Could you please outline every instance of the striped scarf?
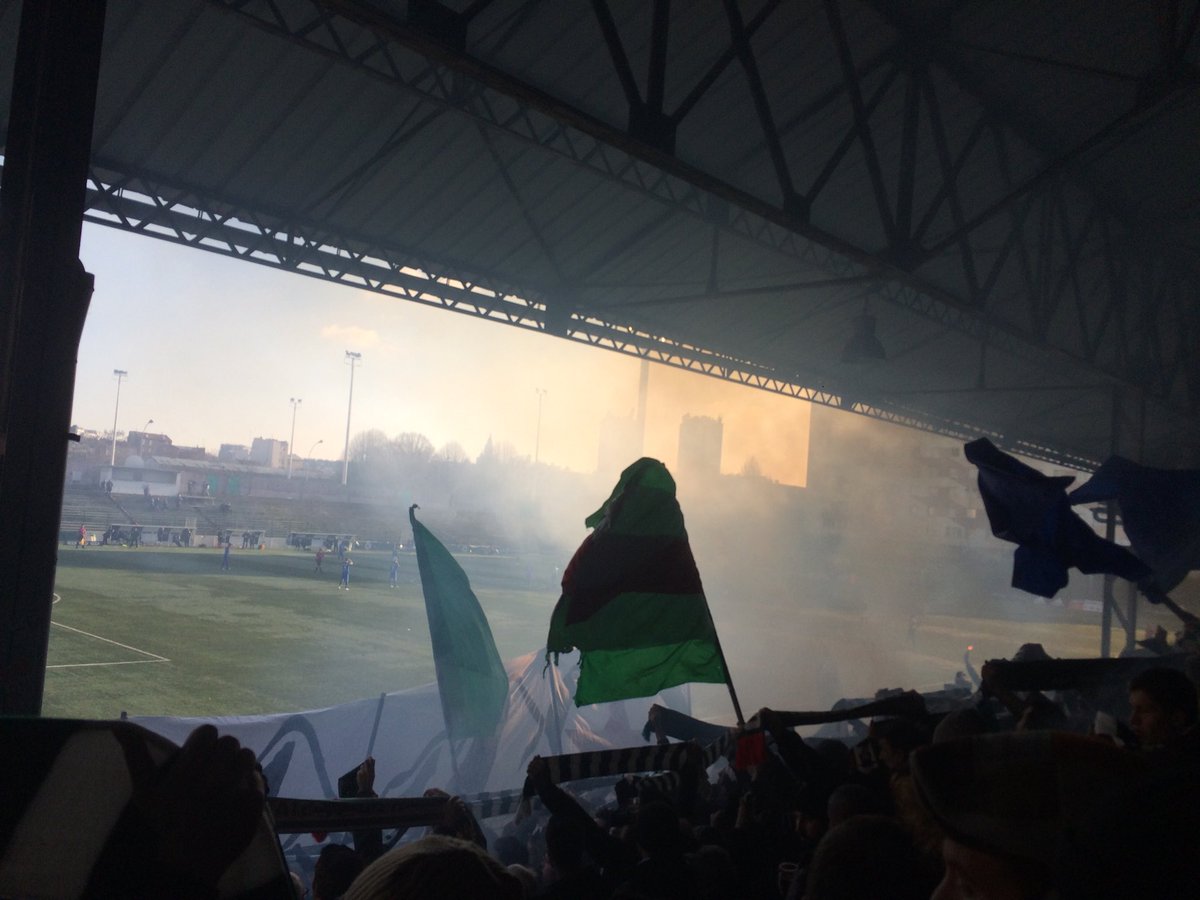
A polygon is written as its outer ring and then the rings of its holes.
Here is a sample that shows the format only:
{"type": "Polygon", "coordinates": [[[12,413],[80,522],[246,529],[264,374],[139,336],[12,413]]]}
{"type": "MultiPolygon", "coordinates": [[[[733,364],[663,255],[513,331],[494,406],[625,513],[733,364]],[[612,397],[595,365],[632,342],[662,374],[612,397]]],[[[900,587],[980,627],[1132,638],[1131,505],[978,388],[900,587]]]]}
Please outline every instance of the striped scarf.
{"type": "MultiPolygon", "coordinates": [[[[702,749],[691,743],[682,743],[595,751],[542,758],[547,765],[550,781],[555,784],[591,778],[650,772],[663,773],[652,777],[635,779],[638,784],[651,785],[664,792],[672,792],[679,782],[679,771],[694,760],[707,768],[733,751],[735,744],[734,732],[728,730],[724,736],[702,749]]],[[[536,792],[531,779],[526,778],[517,815],[518,822],[531,813],[531,801],[536,792]]]]}
{"type": "MultiPolygon", "coordinates": [[[[154,855],[145,837],[153,828],[138,816],[135,794],[156,778],[153,770],[170,764],[180,750],[173,742],[129,722],[9,718],[0,723],[0,896],[74,899],[81,896],[142,896],[155,876],[154,855]],[[130,854],[138,855],[138,866],[129,865],[130,854]]],[[[264,813],[247,847],[221,878],[222,898],[285,897],[290,888],[287,870],[269,815],[264,813]]]]}

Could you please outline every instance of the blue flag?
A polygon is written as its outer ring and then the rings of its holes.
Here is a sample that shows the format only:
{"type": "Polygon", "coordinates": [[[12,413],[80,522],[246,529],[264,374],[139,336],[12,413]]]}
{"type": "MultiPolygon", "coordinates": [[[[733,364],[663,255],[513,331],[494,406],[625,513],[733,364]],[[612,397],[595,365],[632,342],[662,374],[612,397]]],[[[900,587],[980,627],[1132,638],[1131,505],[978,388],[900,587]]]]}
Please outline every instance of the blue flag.
{"type": "Polygon", "coordinates": [[[1109,573],[1137,582],[1150,575],[1150,569],[1130,551],[1098,536],[1071,508],[1065,489],[1075,480],[1070,476],[1049,477],[998,449],[984,437],[964,445],[965,457],[978,468],[979,489],[993,534],[1016,545],[1012,582],[1014,587],[1045,597],[1052,597],[1069,581],[1068,570],[1073,567],[1085,573],[1109,573]]]}
{"type": "Polygon", "coordinates": [[[1145,467],[1118,456],[1112,456],[1082,485],[1070,493],[1070,502],[1076,504],[1115,500],[1119,507],[1124,530],[1136,555],[1152,569],[1152,587],[1163,593],[1168,592],[1181,582],[1189,571],[1200,568],[1200,470],[1164,470],[1145,467]]]}

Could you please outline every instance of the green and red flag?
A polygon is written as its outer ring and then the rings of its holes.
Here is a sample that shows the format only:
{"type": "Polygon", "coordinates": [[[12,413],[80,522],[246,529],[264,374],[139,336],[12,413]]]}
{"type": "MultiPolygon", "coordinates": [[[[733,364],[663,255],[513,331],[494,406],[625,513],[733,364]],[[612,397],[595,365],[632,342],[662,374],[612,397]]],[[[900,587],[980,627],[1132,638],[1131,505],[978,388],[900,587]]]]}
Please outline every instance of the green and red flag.
{"type": "Polygon", "coordinates": [[[414,515],[415,504],[409,511],[428,620],[438,685],[448,737],[452,740],[493,735],[503,718],[508,697],[509,681],[487,620],[462,568],[444,546],[414,515]]]}
{"type": "Polygon", "coordinates": [[[552,615],[547,642],[548,655],[581,650],[581,669],[574,702],[578,705],[649,696],[683,683],[728,683],[728,677],[676,495],[675,482],[661,461],[644,457],[626,469],[607,501],[585,521],[593,530],[579,548],[564,573],[561,596],[552,615]]]}

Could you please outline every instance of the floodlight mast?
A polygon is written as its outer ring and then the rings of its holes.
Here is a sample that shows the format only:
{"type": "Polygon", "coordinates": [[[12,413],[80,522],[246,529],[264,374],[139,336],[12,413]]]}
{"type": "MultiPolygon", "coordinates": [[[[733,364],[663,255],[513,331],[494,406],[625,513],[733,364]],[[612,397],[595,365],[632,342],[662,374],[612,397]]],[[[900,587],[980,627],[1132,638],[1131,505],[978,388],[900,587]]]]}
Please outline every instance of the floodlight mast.
{"type": "Polygon", "coordinates": [[[297,408],[302,402],[302,398],[288,398],[293,410],[291,432],[289,442],[287,473],[287,480],[291,480],[292,476],[292,466],[294,455],[294,440],[297,408]]]}
{"type": "Polygon", "coordinates": [[[112,435],[110,466],[115,468],[117,425],[119,406],[120,390],[122,379],[128,376],[128,372],[124,370],[114,369],[113,373],[117,378],[117,387],[112,435]]]}
{"type": "Polygon", "coordinates": [[[355,366],[361,362],[362,353],[345,350],[345,361],[350,367],[350,380],[346,431],[345,440],[342,485],[346,486],[348,482],[349,447],[355,366]]]}

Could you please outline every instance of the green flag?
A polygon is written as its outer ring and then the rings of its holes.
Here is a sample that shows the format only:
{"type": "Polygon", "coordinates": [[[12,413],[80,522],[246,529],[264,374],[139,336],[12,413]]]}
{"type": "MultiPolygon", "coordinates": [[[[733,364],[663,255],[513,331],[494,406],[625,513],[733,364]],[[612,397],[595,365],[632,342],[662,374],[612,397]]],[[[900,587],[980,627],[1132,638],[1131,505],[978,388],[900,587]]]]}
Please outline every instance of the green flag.
{"type": "Polygon", "coordinates": [[[444,546],[414,516],[415,504],[409,511],[428,620],[438,685],[448,735],[451,740],[492,735],[503,718],[508,692],[508,679],[486,618],[463,570],[444,546]]]}
{"type": "Polygon", "coordinates": [[[547,642],[548,654],[581,650],[581,669],[575,699],[577,705],[648,696],[673,686],[689,682],[726,683],[727,679],[714,628],[676,497],[674,480],[660,461],[644,458],[625,469],[607,502],[585,521],[594,531],[585,539],[564,573],[562,594],[553,612],[547,642]]]}

